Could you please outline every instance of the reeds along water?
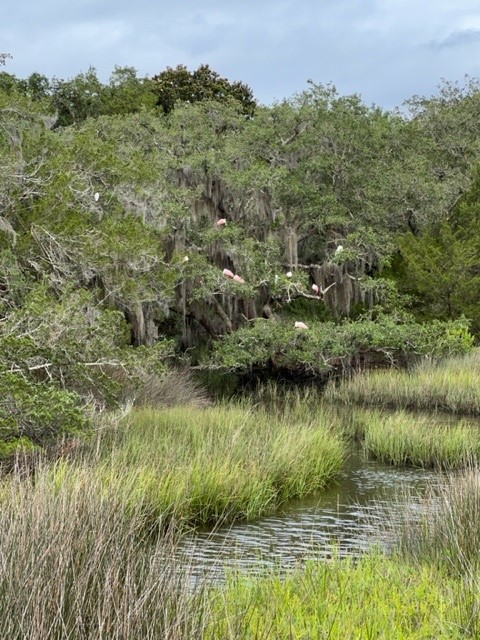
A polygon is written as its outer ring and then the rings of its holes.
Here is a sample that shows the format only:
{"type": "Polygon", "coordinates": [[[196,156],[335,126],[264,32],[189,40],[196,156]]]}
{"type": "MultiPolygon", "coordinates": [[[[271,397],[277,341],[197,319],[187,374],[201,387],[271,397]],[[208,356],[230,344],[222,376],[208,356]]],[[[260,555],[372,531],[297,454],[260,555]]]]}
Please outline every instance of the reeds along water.
{"type": "Polygon", "coordinates": [[[467,356],[448,358],[438,362],[428,361],[409,371],[401,371],[393,369],[373,371],[359,374],[337,384],[329,384],[325,392],[325,399],[346,404],[354,404],[373,405],[394,408],[407,408],[434,411],[438,410],[458,413],[480,415],[480,350],[477,349],[467,356]]]}
{"type": "MultiPolygon", "coordinates": [[[[0,638],[138,639],[243,638],[325,637],[334,638],[381,637],[387,627],[394,637],[460,638],[472,619],[473,586],[468,592],[463,578],[449,572],[441,562],[429,562],[427,554],[407,554],[405,543],[398,543],[402,553],[389,559],[381,555],[367,557],[358,562],[311,563],[286,577],[274,572],[259,578],[235,577],[223,588],[204,582],[191,583],[188,567],[177,565],[176,545],[183,525],[218,518],[253,517],[294,496],[325,486],[338,470],[345,452],[343,440],[332,428],[332,413],[303,407],[299,413],[292,402],[282,415],[245,405],[192,409],[146,410],[132,412],[118,425],[112,425],[79,453],[55,464],[38,461],[30,477],[13,471],[0,486],[0,638]],[[411,564],[417,557],[421,565],[411,564]]],[[[479,521],[476,501],[468,509],[459,499],[457,511],[443,513],[443,521],[479,521]]],[[[478,541],[472,531],[470,547],[460,530],[451,534],[451,549],[462,549],[458,557],[473,556],[478,541]]],[[[437,548],[440,557],[444,533],[432,527],[433,537],[425,536],[425,549],[437,548]]],[[[470,563],[470,585],[476,585],[476,565],[470,563]]],[[[463,497],[472,496],[471,487],[461,491],[463,497]]]]}
{"type": "Polygon", "coordinates": [[[335,478],[345,457],[345,444],[339,435],[333,432],[330,420],[318,415],[315,420],[306,420],[292,412],[282,416],[272,415],[261,409],[243,405],[223,405],[200,410],[184,407],[160,411],[146,409],[132,412],[118,430],[103,458],[97,463],[96,472],[102,477],[104,489],[122,495],[128,503],[141,504],[144,512],[154,518],[174,508],[176,517],[191,525],[238,519],[252,519],[273,510],[291,498],[306,495],[324,487],[335,478]]]}
{"type": "Polygon", "coordinates": [[[401,505],[413,504],[410,496],[400,495],[391,509],[392,519],[387,517],[385,525],[392,533],[394,542],[393,547],[398,557],[421,564],[432,564],[456,576],[474,576],[480,589],[480,470],[476,462],[456,474],[446,476],[444,483],[431,490],[417,505],[417,513],[413,518],[411,510],[405,507],[403,511],[403,517],[399,517],[402,511],[401,505]],[[395,524],[391,526],[393,518],[395,512],[395,524]]]}
{"type": "Polygon", "coordinates": [[[410,465],[426,468],[455,469],[468,467],[472,462],[480,461],[480,447],[479,426],[465,420],[447,423],[437,415],[430,416],[400,411],[387,413],[378,411],[358,410],[357,415],[357,422],[363,422],[363,444],[366,454],[393,465],[410,465]]]}
{"type": "Polygon", "coordinates": [[[263,639],[322,637],[337,638],[380,637],[387,627],[395,638],[419,637],[454,638],[462,613],[455,579],[428,565],[420,567],[374,555],[355,563],[333,560],[329,563],[313,562],[287,576],[272,572],[259,577],[233,576],[224,588],[204,582],[191,583],[187,569],[175,562],[175,535],[145,539],[142,535],[144,519],[140,510],[126,514],[121,502],[105,494],[98,480],[85,468],[70,472],[61,484],[52,469],[37,468],[35,483],[13,475],[2,486],[0,521],[0,637],[15,640],[44,638],[80,640],[87,638],[157,640],[224,639],[263,639]]]}
{"type": "Polygon", "coordinates": [[[446,476],[444,483],[431,490],[421,501],[417,501],[414,512],[407,506],[414,503],[409,495],[398,495],[396,503],[392,503],[384,523],[385,530],[391,535],[394,562],[401,564],[407,563],[417,567],[431,567],[445,576],[445,585],[449,579],[453,579],[452,593],[459,604],[459,628],[464,634],[459,637],[480,638],[480,470],[478,463],[474,462],[456,474],[446,476]]]}

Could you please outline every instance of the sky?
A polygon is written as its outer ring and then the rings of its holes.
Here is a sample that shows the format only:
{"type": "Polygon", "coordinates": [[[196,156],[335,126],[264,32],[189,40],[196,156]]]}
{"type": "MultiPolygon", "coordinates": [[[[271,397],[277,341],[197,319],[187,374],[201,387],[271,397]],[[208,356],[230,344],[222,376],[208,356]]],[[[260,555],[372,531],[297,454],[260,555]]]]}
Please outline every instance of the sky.
{"type": "Polygon", "coordinates": [[[0,0],[0,51],[13,55],[3,70],[23,78],[36,71],[51,77],[67,79],[93,66],[105,83],[115,66],[134,66],[141,76],[153,76],[166,68],[183,64],[192,70],[204,63],[231,81],[239,80],[249,85],[260,103],[270,104],[306,89],[308,79],[320,84],[333,83],[341,94],[360,93],[365,103],[392,109],[414,94],[429,96],[435,94],[442,78],[463,83],[465,75],[480,77],[480,0],[181,0],[0,0]]]}

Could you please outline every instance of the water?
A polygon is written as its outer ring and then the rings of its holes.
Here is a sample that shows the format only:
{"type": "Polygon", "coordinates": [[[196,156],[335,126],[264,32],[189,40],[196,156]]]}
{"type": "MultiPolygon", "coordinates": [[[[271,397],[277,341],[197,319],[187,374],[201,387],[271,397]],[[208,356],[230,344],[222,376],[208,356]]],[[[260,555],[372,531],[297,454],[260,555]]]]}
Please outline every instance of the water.
{"type": "Polygon", "coordinates": [[[387,544],[384,522],[387,509],[391,519],[393,499],[399,492],[409,496],[409,506],[414,514],[422,496],[429,488],[438,486],[442,479],[442,474],[431,470],[392,467],[365,458],[360,451],[354,451],[345,465],[336,485],[316,497],[290,503],[284,511],[251,523],[240,523],[211,532],[201,532],[184,539],[179,550],[182,562],[187,562],[195,576],[212,575],[221,579],[225,571],[234,568],[255,573],[259,568],[272,567],[286,569],[309,558],[326,558],[332,555],[357,555],[375,546],[387,544]]]}

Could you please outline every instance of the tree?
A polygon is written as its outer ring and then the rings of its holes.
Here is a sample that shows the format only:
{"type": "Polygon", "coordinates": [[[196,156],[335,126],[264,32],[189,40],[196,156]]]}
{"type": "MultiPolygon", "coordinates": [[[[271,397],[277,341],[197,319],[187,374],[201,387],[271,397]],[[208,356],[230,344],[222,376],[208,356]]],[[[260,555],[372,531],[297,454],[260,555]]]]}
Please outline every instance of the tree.
{"type": "Polygon", "coordinates": [[[116,66],[110,77],[109,84],[102,89],[102,105],[101,110],[102,114],[111,115],[122,115],[139,112],[143,108],[148,110],[154,108],[156,103],[156,97],[152,91],[153,81],[147,78],[138,78],[136,69],[133,67],[120,67],[116,66]]]}
{"type": "Polygon", "coordinates": [[[80,73],[71,80],[53,79],[53,86],[52,102],[58,114],[56,126],[66,126],[83,121],[90,116],[98,116],[101,112],[101,95],[103,87],[97,76],[95,68],[91,67],[84,73],[80,73]]]}
{"type": "Polygon", "coordinates": [[[246,84],[239,82],[231,82],[227,79],[222,77],[216,72],[210,69],[209,65],[200,65],[197,70],[190,72],[185,65],[179,65],[175,68],[169,67],[164,71],[153,77],[154,86],[153,90],[157,97],[157,105],[161,107],[165,113],[170,113],[177,102],[195,102],[212,99],[220,102],[224,102],[232,98],[240,102],[242,106],[243,114],[251,116],[255,112],[256,103],[252,91],[246,84]]]}
{"type": "Polygon", "coordinates": [[[405,234],[398,238],[403,264],[397,273],[400,288],[414,297],[417,316],[425,318],[453,319],[464,315],[471,320],[473,333],[480,335],[480,267],[479,263],[480,247],[480,170],[477,170],[471,187],[455,206],[448,217],[439,223],[429,225],[423,232],[417,235],[405,234]]]}

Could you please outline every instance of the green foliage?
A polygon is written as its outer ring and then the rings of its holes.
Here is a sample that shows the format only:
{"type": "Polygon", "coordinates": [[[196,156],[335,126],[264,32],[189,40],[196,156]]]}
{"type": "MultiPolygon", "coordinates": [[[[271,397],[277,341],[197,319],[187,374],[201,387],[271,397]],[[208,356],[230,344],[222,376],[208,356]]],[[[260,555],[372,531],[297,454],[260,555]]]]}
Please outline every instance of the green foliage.
{"type": "Polygon", "coordinates": [[[198,363],[202,353],[207,364],[242,371],[257,367],[323,374],[352,366],[468,350],[471,340],[462,313],[478,328],[478,181],[472,169],[480,162],[474,127],[479,103],[475,82],[460,91],[444,88],[439,97],[412,102],[415,119],[364,105],[358,96],[341,96],[334,87],[311,84],[307,91],[270,107],[257,107],[246,84],[229,82],[205,65],[192,72],[181,66],[164,71],[153,79],[140,78],[132,67],[116,67],[107,85],[100,81],[93,67],[69,80],[48,80],[38,73],[25,80],[0,74],[0,337],[5,367],[21,371],[31,383],[47,382],[109,405],[129,396],[164,370],[174,342],[184,362],[198,363]],[[413,323],[401,310],[411,299],[422,325],[413,323]],[[293,331],[293,321],[303,319],[311,326],[305,333],[293,331]],[[403,253],[402,271],[393,256],[403,253]]]}
{"type": "Polygon", "coordinates": [[[89,67],[88,71],[79,74],[70,80],[55,79],[53,85],[52,103],[58,114],[56,126],[67,126],[71,124],[80,122],[91,116],[98,116],[101,112],[101,96],[102,86],[97,76],[95,68],[89,67]]]}
{"type": "Polygon", "coordinates": [[[388,415],[378,412],[370,412],[363,417],[365,424],[363,443],[366,453],[373,457],[394,465],[409,465],[425,468],[431,467],[449,469],[465,468],[480,461],[480,446],[476,426],[463,421],[456,424],[442,424],[437,417],[413,416],[406,412],[396,412],[388,415]]]}
{"type": "Polygon", "coordinates": [[[44,445],[60,437],[84,434],[92,426],[83,411],[81,398],[77,394],[60,389],[51,384],[43,382],[33,383],[17,373],[13,373],[1,366],[0,375],[0,455],[7,455],[18,449],[28,449],[36,445],[44,445]]]}
{"type": "Polygon", "coordinates": [[[376,554],[353,561],[335,558],[324,561],[310,562],[283,577],[277,570],[252,577],[239,574],[231,575],[226,588],[213,590],[214,616],[208,627],[207,638],[229,637],[247,640],[287,638],[297,639],[322,638],[337,640],[364,638],[393,638],[398,639],[431,638],[450,640],[465,638],[463,630],[468,624],[468,612],[463,603],[460,583],[446,576],[444,572],[427,566],[415,566],[376,554]]]}
{"type": "Polygon", "coordinates": [[[379,361],[385,364],[406,358],[414,359],[418,356],[439,356],[455,353],[464,353],[471,349],[473,340],[468,331],[468,323],[462,320],[441,323],[440,321],[425,325],[418,324],[409,316],[404,317],[381,315],[374,320],[364,318],[354,321],[347,321],[337,325],[332,322],[310,322],[307,330],[295,329],[293,320],[288,323],[259,320],[229,336],[215,346],[211,363],[235,371],[247,371],[254,368],[285,369],[320,375],[334,369],[350,368],[357,359],[375,355],[379,361]]]}
{"type": "Polygon", "coordinates": [[[231,82],[214,71],[206,64],[202,64],[195,71],[191,72],[183,65],[179,65],[175,68],[169,68],[153,77],[153,90],[157,98],[157,105],[161,107],[164,113],[170,113],[178,102],[185,102],[192,103],[205,100],[212,100],[223,102],[233,99],[238,101],[242,106],[242,110],[245,115],[253,116],[256,104],[251,90],[246,84],[239,82],[231,82]]]}
{"type": "Polygon", "coordinates": [[[478,261],[480,249],[479,237],[480,231],[480,174],[477,168],[471,188],[457,203],[447,219],[428,227],[419,235],[406,234],[400,237],[399,242],[400,251],[404,262],[397,276],[400,287],[414,298],[417,315],[427,318],[456,318],[463,314],[471,320],[472,330],[476,336],[480,330],[480,271],[478,261]]]}
{"type": "Polygon", "coordinates": [[[103,463],[95,469],[104,484],[104,490],[120,498],[133,507],[140,504],[148,522],[154,523],[157,518],[172,519],[179,526],[183,524],[197,525],[242,519],[252,520],[277,508],[293,498],[311,494],[329,484],[339,471],[345,454],[343,442],[331,429],[329,416],[314,414],[307,416],[293,410],[273,422],[269,413],[246,404],[202,408],[178,406],[161,410],[142,409],[133,411],[102,449],[103,463]]]}

